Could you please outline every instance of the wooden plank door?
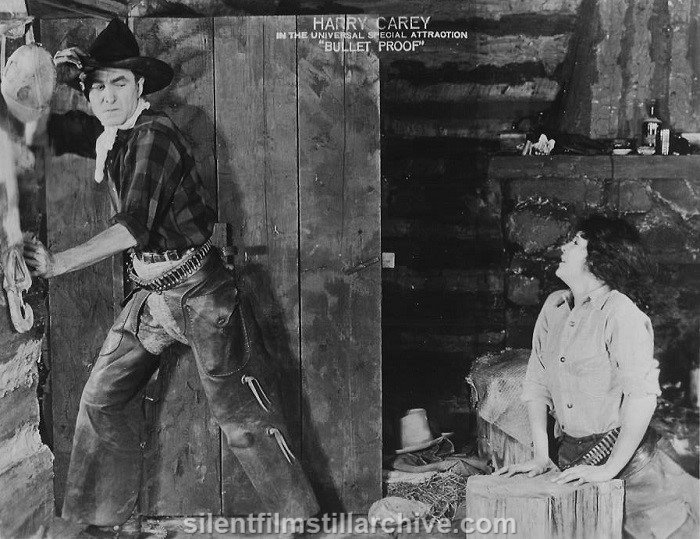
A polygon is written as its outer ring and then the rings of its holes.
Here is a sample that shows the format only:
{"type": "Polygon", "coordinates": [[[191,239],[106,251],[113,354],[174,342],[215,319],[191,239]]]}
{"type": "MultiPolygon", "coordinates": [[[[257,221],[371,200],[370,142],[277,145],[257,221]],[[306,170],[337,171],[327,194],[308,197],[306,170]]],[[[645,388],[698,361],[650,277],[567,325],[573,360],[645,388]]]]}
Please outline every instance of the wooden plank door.
{"type": "MultiPolygon", "coordinates": [[[[287,384],[282,396],[296,439],[292,448],[303,460],[325,511],[366,511],[370,503],[381,496],[381,447],[379,85],[377,58],[373,54],[324,52],[316,42],[277,38],[278,33],[312,29],[311,18],[278,17],[216,18],[212,19],[135,19],[130,22],[144,53],[170,62],[177,74],[172,86],[148,98],[172,117],[191,142],[201,173],[218,194],[219,221],[231,223],[239,253],[237,264],[242,287],[252,295],[265,344],[287,384]]],[[[141,511],[151,515],[243,514],[264,509],[212,421],[191,354],[180,346],[164,356],[158,382],[152,385],[143,404],[151,425],[147,433],[141,511]]],[[[78,401],[91,364],[114,315],[114,301],[119,295],[119,270],[104,262],[87,281],[83,272],[52,286],[52,353],[64,361],[52,375],[59,386],[54,404],[59,474],[64,478],[78,401]]],[[[78,239],[72,228],[86,222],[85,237],[106,227],[107,197],[91,181],[94,162],[65,156],[49,172],[49,227],[54,248],[66,248],[78,239]],[[77,191],[81,208],[64,208],[73,193],[77,191]]],[[[87,46],[103,23],[63,20],[45,23],[45,41],[51,50],[70,45],[87,46]]],[[[73,91],[69,100],[83,99],[73,91]]]]}
{"type": "MultiPolygon", "coordinates": [[[[292,390],[284,403],[301,424],[303,444],[300,451],[325,511],[362,511],[381,496],[381,410],[379,114],[379,81],[376,55],[324,53],[317,43],[276,38],[279,32],[311,30],[312,20],[287,17],[215,19],[215,56],[220,219],[234,224],[235,240],[241,250],[240,274],[255,297],[267,347],[279,363],[292,390]]],[[[244,513],[257,507],[257,499],[233,458],[224,449],[224,513],[244,513]]]]}

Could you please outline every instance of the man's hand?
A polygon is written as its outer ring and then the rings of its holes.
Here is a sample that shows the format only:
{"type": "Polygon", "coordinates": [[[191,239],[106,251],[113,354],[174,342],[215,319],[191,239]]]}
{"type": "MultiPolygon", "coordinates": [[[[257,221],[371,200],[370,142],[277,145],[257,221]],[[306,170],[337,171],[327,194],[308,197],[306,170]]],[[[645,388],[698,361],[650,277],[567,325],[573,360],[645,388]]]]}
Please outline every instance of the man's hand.
{"type": "Polygon", "coordinates": [[[31,275],[49,278],[85,268],[136,245],[138,243],[124,225],[117,223],[83,243],[75,247],[53,254],[37,239],[26,239],[24,246],[24,256],[31,275]]]}
{"type": "Polygon", "coordinates": [[[55,256],[39,241],[35,239],[26,239],[24,243],[24,248],[23,253],[25,261],[30,270],[31,276],[37,276],[45,278],[50,278],[56,276],[56,263],[55,256]]]}
{"type": "Polygon", "coordinates": [[[614,478],[615,474],[604,465],[595,466],[587,465],[578,465],[567,469],[551,481],[561,484],[573,482],[575,486],[587,483],[600,482],[608,481],[614,478]]]}
{"type": "Polygon", "coordinates": [[[494,472],[494,475],[509,477],[519,473],[526,473],[528,477],[534,477],[555,468],[554,463],[549,458],[545,459],[533,459],[524,463],[505,466],[494,472]]]}

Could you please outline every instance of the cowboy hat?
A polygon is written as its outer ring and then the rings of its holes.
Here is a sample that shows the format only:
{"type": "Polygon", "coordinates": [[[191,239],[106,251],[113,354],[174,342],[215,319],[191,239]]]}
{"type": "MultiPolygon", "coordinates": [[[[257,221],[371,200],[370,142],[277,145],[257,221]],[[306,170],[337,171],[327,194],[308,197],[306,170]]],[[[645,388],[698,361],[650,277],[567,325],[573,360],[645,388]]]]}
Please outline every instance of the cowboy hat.
{"type": "Polygon", "coordinates": [[[426,410],[421,408],[417,408],[408,410],[405,416],[400,419],[400,437],[402,448],[395,451],[395,454],[401,454],[423,450],[436,444],[452,434],[453,433],[445,433],[437,437],[433,437],[429,425],[426,410]]]}
{"type": "Polygon", "coordinates": [[[81,58],[83,66],[80,80],[74,80],[73,86],[78,87],[86,74],[101,68],[110,68],[127,69],[144,78],[143,94],[148,94],[162,89],[169,85],[173,78],[174,72],[170,65],[158,59],[140,55],[140,50],[134,35],[125,23],[117,18],[113,18],[108,25],[96,38],[89,51],[87,56],[81,58]]]}

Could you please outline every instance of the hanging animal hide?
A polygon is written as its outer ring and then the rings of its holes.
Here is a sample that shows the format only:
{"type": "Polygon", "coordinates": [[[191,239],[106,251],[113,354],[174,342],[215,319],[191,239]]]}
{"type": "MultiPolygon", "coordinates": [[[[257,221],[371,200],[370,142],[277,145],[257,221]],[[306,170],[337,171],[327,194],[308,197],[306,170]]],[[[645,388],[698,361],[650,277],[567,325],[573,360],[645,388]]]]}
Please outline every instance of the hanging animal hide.
{"type": "Polygon", "coordinates": [[[31,286],[31,277],[22,255],[23,247],[23,239],[20,227],[19,202],[18,188],[15,167],[15,161],[11,139],[5,131],[0,128],[0,262],[4,274],[3,283],[12,322],[17,332],[26,332],[33,326],[33,312],[30,306],[24,303],[23,295],[31,286]]]}

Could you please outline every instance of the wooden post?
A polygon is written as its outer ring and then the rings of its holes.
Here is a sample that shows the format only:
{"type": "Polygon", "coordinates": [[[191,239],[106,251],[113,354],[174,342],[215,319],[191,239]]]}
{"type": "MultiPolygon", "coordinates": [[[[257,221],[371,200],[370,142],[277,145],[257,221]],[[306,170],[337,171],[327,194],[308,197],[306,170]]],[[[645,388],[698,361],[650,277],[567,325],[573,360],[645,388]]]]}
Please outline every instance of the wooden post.
{"type": "Polygon", "coordinates": [[[498,476],[473,476],[469,478],[466,489],[467,516],[475,521],[475,528],[479,519],[490,519],[492,530],[482,533],[482,537],[500,537],[507,532],[509,537],[526,539],[535,538],[586,538],[595,539],[603,537],[612,539],[621,537],[624,492],[623,481],[619,480],[575,486],[568,484],[562,485],[550,482],[559,472],[551,472],[532,478],[522,475],[506,478],[498,476]],[[501,519],[512,519],[512,528],[500,528],[509,523],[501,519]]]}

